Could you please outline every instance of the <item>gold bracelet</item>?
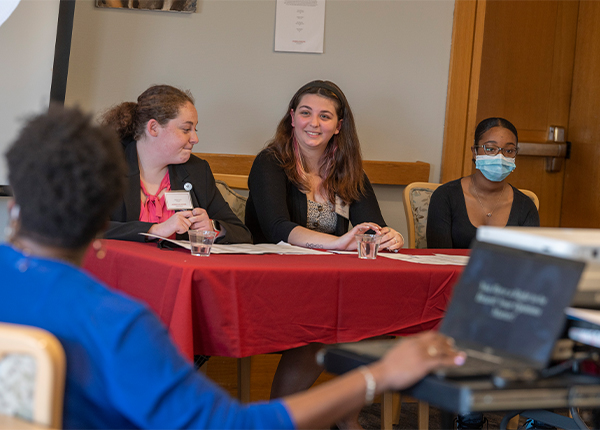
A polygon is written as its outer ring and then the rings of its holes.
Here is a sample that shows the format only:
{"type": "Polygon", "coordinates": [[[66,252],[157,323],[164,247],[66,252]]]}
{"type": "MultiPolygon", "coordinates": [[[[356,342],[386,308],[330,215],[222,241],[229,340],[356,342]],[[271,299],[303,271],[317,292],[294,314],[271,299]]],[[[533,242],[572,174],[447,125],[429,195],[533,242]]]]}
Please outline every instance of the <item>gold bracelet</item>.
{"type": "Polygon", "coordinates": [[[365,380],[366,387],[365,398],[365,405],[372,405],[375,395],[376,387],[376,382],[374,377],[372,373],[367,366],[360,366],[358,369],[362,374],[365,380]]]}

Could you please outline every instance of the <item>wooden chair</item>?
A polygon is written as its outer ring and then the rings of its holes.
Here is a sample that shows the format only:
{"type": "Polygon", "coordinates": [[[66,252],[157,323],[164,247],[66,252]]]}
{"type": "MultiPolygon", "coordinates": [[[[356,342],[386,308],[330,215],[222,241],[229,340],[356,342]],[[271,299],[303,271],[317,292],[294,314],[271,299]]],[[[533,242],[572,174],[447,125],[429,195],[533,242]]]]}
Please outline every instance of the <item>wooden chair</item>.
{"type": "Polygon", "coordinates": [[[529,190],[525,189],[519,189],[519,190],[533,201],[537,209],[539,210],[539,200],[536,194],[533,192],[529,190]]]}
{"type": "Polygon", "coordinates": [[[42,426],[48,428],[62,428],[62,421],[66,363],[64,351],[59,341],[47,331],[33,327],[4,323],[0,323],[0,414],[3,414],[0,424],[3,428],[38,428],[42,426]]]}
{"type": "Polygon", "coordinates": [[[429,404],[425,402],[419,401],[399,393],[390,391],[382,393],[381,398],[381,426],[382,430],[391,429],[399,423],[401,411],[402,401],[417,402],[418,426],[418,430],[429,430],[429,404]]]}
{"type": "Polygon", "coordinates": [[[11,430],[48,430],[49,427],[40,424],[36,424],[19,418],[0,414],[0,429],[11,430]]]}
{"type": "Polygon", "coordinates": [[[426,240],[426,229],[428,208],[431,195],[441,184],[437,183],[423,182],[414,182],[407,185],[404,190],[403,197],[403,202],[406,215],[408,234],[408,248],[418,248],[422,249],[427,247],[426,240]]]}

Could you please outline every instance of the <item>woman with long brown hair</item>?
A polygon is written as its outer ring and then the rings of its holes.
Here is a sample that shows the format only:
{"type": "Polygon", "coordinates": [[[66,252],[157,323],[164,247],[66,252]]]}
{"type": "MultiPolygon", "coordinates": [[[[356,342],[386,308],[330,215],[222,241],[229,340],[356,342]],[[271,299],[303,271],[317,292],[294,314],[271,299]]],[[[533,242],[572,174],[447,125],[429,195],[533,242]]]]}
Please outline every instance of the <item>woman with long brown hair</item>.
{"type": "Polygon", "coordinates": [[[381,249],[397,250],[402,247],[404,241],[399,233],[385,224],[371,184],[363,170],[360,146],[352,112],[344,93],[333,82],[317,80],[309,83],[300,88],[290,101],[287,111],[278,126],[275,136],[256,158],[249,177],[249,197],[246,210],[246,224],[252,233],[255,243],[284,241],[293,244],[307,247],[331,249],[356,249],[354,234],[372,229],[382,235],[381,249]],[[354,227],[348,232],[350,222],[354,227]]]}
{"type": "MultiPolygon", "coordinates": [[[[296,245],[313,248],[352,250],[357,247],[354,235],[371,230],[382,236],[380,248],[395,251],[402,247],[404,241],[400,233],[385,224],[373,189],[363,169],[360,145],[351,109],[345,96],[338,86],[329,81],[316,80],[308,83],[298,90],[289,103],[286,113],[280,122],[274,137],[254,161],[248,182],[250,192],[246,208],[246,223],[252,234],[255,243],[284,241],[296,245]],[[350,222],[354,227],[349,230],[350,222]]],[[[323,346],[317,342],[283,351],[272,385],[271,398],[277,398],[309,388],[323,371],[315,361],[315,353],[323,346]]],[[[337,424],[341,427],[359,427],[357,414],[337,424]]]]}

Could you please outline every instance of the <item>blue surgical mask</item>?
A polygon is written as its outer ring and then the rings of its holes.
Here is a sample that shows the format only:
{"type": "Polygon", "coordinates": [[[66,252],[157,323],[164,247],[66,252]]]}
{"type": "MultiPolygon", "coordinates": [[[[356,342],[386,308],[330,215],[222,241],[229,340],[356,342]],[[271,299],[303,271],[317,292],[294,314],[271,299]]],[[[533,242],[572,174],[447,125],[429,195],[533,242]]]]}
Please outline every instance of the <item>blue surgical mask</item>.
{"type": "Polygon", "coordinates": [[[484,155],[476,155],[476,168],[489,180],[495,182],[499,182],[505,179],[516,167],[514,158],[506,158],[500,153],[494,156],[484,155]]]}

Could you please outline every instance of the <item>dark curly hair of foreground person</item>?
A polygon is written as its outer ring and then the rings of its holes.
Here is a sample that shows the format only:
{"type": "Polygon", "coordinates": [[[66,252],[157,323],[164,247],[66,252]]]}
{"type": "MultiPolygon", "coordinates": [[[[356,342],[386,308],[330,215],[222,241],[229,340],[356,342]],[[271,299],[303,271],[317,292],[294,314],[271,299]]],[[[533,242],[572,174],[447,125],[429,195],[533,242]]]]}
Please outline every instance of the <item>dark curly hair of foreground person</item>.
{"type": "Polygon", "coordinates": [[[15,201],[20,209],[20,223],[17,233],[45,245],[75,249],[87,245],[106,224],[110,213],[123,193],[126,168],[118,138],[115,132],[105,127],[94,125],[90,116],[75,108],[67,109],[54,104],[46,113],[34,117],[28,121],[6,154],[9,171],[9,182],[12,187],[15,201]]]}

